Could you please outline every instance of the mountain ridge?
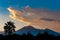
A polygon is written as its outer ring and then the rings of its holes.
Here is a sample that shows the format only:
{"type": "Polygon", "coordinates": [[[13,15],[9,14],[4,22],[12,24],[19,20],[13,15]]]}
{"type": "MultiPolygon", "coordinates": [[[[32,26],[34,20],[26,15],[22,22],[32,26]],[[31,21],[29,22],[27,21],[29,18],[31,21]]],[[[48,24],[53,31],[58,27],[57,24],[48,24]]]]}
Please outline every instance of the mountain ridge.
{"type": "Polygon", "coordinates": [[[46,32],[51,35],[57,35],[55,36],[60,35],[60,33],[59,33],[47,28],[45,29],[37,29],[32,26],[27,26],[25,27],[24,27],[15,32],[15,33],[20,35],[30,33],[36,36],[38,33],[44,34],[42,33],[46,32]]]}

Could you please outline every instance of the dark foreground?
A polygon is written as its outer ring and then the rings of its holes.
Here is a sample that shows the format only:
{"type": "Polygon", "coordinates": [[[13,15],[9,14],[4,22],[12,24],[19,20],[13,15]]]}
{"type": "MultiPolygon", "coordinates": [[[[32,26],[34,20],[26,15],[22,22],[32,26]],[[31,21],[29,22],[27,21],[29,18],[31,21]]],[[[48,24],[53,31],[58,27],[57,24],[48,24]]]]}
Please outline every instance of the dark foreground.
{"type": "Polygon", "coordinates": [[[27,34],[19,35],[15,34],[9,35],[4,36],[0,34],[0,40],[60,40],[60,36],[49,35],[48,33],[40,34],[40,32],[37,36],[33,36],[33,35],[29,33],[26,35],[27,34]]]}

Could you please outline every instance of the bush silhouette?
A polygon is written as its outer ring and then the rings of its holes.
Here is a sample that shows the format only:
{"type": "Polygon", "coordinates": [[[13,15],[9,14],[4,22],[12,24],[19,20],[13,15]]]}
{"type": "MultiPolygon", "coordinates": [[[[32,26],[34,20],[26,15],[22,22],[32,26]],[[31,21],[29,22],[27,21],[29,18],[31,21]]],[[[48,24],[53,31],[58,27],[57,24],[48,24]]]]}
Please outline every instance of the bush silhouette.
{"type": "Polygon", "coordinates": [[[13,22],[9,21],[10,22],[5,23],[4,30],[5,34],[11,35],[14,31],[15,33],[15,28],[16,28],[13,22]]]}

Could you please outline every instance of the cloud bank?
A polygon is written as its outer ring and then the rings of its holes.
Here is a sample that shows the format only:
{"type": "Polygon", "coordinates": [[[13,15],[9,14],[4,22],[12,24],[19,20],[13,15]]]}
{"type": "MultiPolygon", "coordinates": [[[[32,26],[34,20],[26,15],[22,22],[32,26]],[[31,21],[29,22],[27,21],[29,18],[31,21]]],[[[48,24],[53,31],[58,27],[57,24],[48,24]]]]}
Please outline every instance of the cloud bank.
{"type": "Polygon", "coordinates": [[[28,6],[28,7],[23,8],[21,11],[16,10],[12,8],[10,8],[11,12],[10,10],[11,15],[10,16],[11,18],[16,20],[27,24],[30,25],[34,26],[34,27],[39,29],[43,28],[47,28],[60,32],[59,29],[60,31],[59,27],[60,29],[60,12],[58,11],[53,11],[46,9],[36,8],[32,8],[28,6]]]}

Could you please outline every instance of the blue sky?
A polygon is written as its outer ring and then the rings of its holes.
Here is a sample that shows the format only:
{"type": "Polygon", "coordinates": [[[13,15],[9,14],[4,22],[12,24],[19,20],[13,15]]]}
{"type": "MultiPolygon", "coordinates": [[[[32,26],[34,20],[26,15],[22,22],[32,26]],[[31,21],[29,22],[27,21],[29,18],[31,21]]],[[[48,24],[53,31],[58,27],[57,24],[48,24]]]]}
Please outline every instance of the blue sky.
{"type": "Polygon", "coordinates": [[[60,10],[60,0],[0,0],[0,12],[4,11],[2,12],[6,14],[7,13],[8,15],[8,13],[6,9],[9,7],[11,7],[15,8],[19,10],[23,7],[26,7],[24,6],[28,5],[33,8],[43,8],[53,10],[60,10]]]}
{"type": "Polygon", "coordinates": [[[21,8],[26,6],[27,5],[28,5],[33,8],[43,8],[51,10],[60,10],[60,0],[0,0],[0,13],[3,12],[3,14],[8,14],[7,8],[10,7],[16,8],[16,9],[20,10],[21,8]]]}
{"type": "Polygon", "coordinates": [[[12,7],[16,8],[20,8],[25,6],[28,5],[32,7],[33,8],[45,8],[53,10],[60,10],[60,0],[0,0],[0,7],[6,8],[11,6],[12,7]]]}
{"type": "Polygon", "coordinates": [[[3,14],[8,14],[7,8],[10,7],[16,8],[16,9],[20,10],[21,8],[26,6],[27,5],[28,5],[33,8],[43,8],[51,10],[60,10],[60,0],[0,0],[0,9],[1,7],[0,11],[2,12],[3,10],[3,14]]]}
{"type": "MultiPolygon", "coordinates": [[[[32,8],[41,8],[51,10],[59,10],[60,12],[60,0],[0,0],[0,24],[2,27],[5,25],[2,26],[2,24],[3,24],[9,20],[13,20],[9,18],[9,13],[7,9],[9,7],[15,8],[15,9],[19,10],[23,8],[28,5],[29,6],[32,8]],[[6,15],[7,15],[7,16],[6,17],[6,15]]],[[[19,24],[19,22],[15,21],[13,22],[16,22],[16,25],[19,24]]],[[[24,25],[26,24],[23,24],[20,26],[24,25]]],[[[1,30],[1,26],[0,28],[1,30]]],[[[55,14],[54,13],[54,15],[55,15],[55,14]]],[[[20,24],[21,24],[22,23],[20,23],[20,24]]],[[[19,27],[18,26],[18,28],[19,28],[19,27]]]]}

